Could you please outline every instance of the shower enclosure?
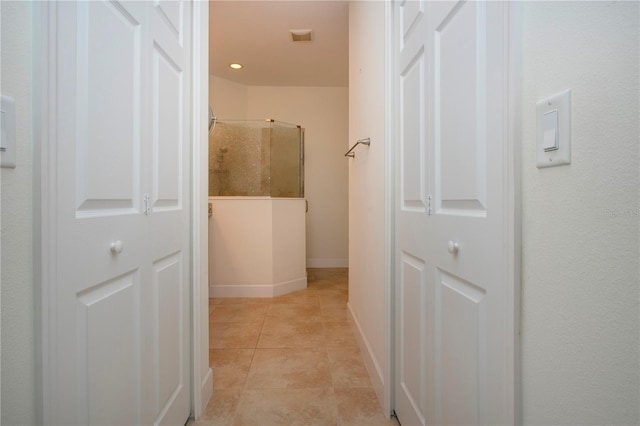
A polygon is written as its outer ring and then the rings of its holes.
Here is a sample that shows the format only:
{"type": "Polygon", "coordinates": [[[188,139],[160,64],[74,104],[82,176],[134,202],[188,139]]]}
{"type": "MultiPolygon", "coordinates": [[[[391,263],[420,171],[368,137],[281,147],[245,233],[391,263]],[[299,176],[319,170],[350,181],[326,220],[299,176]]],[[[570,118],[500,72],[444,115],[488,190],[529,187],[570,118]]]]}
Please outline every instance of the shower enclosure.
{"type": "Polygon", "coordinates": [[[304,176],[304,130],[299,126],[269,119],[265,120],[218,120],[209,138],[209,202],[211,215],[209,225],[210,277],[210,297],[271,297],[306,288],[306,262],[304,176]]]}
{"type": "Polygon", "coordinates": [[[304,133],[302,127],[270,119],[268,120],[252,120],[218,121],[210,137],[209,156],[209,196],[259,196],[304,198],[304,176],[303,159],[304,133]]]}

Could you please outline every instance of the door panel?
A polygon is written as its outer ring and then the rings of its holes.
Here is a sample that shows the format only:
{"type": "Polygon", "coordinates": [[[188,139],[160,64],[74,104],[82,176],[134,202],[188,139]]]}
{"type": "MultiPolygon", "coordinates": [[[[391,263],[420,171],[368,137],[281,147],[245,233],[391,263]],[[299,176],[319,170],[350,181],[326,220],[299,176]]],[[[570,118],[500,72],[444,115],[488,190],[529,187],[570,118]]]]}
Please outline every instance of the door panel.
{"type": "Polygon", "coordinates": [[[121,213],[133,213],[133,209],[139,207],[140,173],[141,109],[140,98],[142,94],[141,81],[141,26],[135,17],[140,11],[127,9],[122,4],[102,2],[79,2],[77,6],[77,36],[74,40],[77,48],[75,89],[76,101],[76,169],[78,173],[76,187],[77,217],[83,217],[121,213]]]}
{"type": "MultiPolygon", "coordinates": [[[[183,264],[181,254],[175,254],[154,263],[154,329],[154,342],[156,358],[155,365],[157,369],[155,373],[156,384],[157,411],[163,418],[187,386],[186,379],[182,365],[188,356],[187,347],[176,343],[185,341],[184,289],[186,285],[183,278],[183,264]]],[[[161,423],[158,418],[155,423],[161,423]]]]}
{"type": "Polygon", "coordinates": [[[424,51],[420,50],[417,55],[411,62],[405,72],[401,73],[400,82],[401,91],[400,112],[402,134],[401,138],[402,146],[402,182],[401,180],[403,209],[424,212],[426,208],[425,147],[424,126],[421,119],[425,113],[424,86],[424,74],[425,64],[424,51]]]}
{"type": "MultiPolygon", "coordinates": [[[[434,116],[435,148],[438,158],[436,162],[437,194],[436,204],[438,209],[457,210],[465,214],[484,215],[486,200],[486,73],[485,10],[483,2],[467,2],[456,5],[449,13],[434,14],[432,26],[436,28],[434,32],[434,116]]],[[[434,12],[438,9],[434,6],[434,12]]]]}
{"type": "Polygon", "coordinates": [[[157,319],[155,331],[154,365],[157,387],[154,404],[157,408],[154,424],[181,424],[189,413],[189,366],[188,362],[189,334],[188,303],[189,297],[189,269],[186,261],[189,248],[189,173],[191,152],[189,123],[191,115],[190,74],[189,70],[191,43],[184,30],[191,14],[191,3],[183,1],[162,1],[153,3],[150,13],[150,48],[152,52],[152,154],[151,193],[149,222],[150,230],[150,248],[149,253],[156,277],[156,303],[154,315],[157,319]]]}
{"type": "Polygon", "coordinates": [[[153,166],[154,178],[153,211],[179,208],[182,182],[182,167],[181,160],[183,147],[184,125],[183,120],[184,108],[182,97],[184,87],[182,70],[158,45],[154,45],[153,54],[153,103],[154,107],[153,122],[153,166]]]}
{"type": "Polygon", "coordinates": [[[183,189],[183,163],[188,159],[183,157],[184,148],[183,146],[189,135],[187,116],[190,104],[184,100],[188,99],[186,84],[190,83],[184,71],[185,60],[188,56],[190,43],[184,37],[184,24],[185,8],[190,7],[182,1],[156,1],[153,8],[152,19],[153,57],[153,88],[154,110],[153,114],[154,172],[153,212],[181,209],[183,189]]]}
{"type": "Polygon", "coordinates": [[[409,36],[409,32],[414,28],[414,24],[421,18],[424,11],[424,6],[423,2],[419,1],[404,1],[400,9],[401,13],[401,32],[403,36],[403,41],[406,41],[409,36]]]}
{"type": "Polygon", "coordinates": [[[396,122],[396,261],[395,304],[396,362],[395,398],[396,412],[402,424],[462,425],[511,423],[513,408],[508,389],[513,374],[504,368],[510,364],[508,358],[507,296],[510,284],[505,274],[508,260],[505,215],[506,197],[505,178],[507,83],[508,59],[505,52],[509,5],[505,2],[433,2],[406,1],[394,3],[394,77],[396,122]]]}
{"type": "Polygon", "coordinates": [[[402,395],[401,402],[406,405],[405,411],[411,412],[419,423],[424,423],[426,415],[425,403],[426,401],[424,377],[426,364],[425,355],[427,333],[426,314],[427,310],[425,305],[427,301],[426,265],[424,261],[405,253],[401,253],[402,267],[398,289],[399,311],[404,313],[398,323],[398,339],[399,363],[397,373],[397,379],[402,395]]]}
{"type": "Polygon", "coordinates": [[[397,239],[404,244],[396,244],[395,332],[396,340],[395,369],[395,409],[402,424],[415,425],[428,424],[433,416],[432,391],[424,377],[432,377],[432,366],[429,362],[433,355],[427,351],[433,344],[433,326],[428,315],[432,306],[433,278],[422,238],[427,224],[421,218],[428,213],[428,195],[430,174],[428,170],[429,157],[425,118],[428,114],[427,81],[426,77],[427,69],[428,47],[423,40],[426,35],[427,17],[424,13],[426,2],[406,1],[396,4],[395,22],[399,32],[396,69],[398,73],[394,85],[397,96],[396,105],[399,143],[396,157],[399,189],[396,193],[397,239]]]}
{"type": "Polygon", "coordinates": [[[138,398],[139,381],[136,372],[140,356],[140,344],[141,338],[137,308],[140,302],[140,281],[137,271],[133,271],[104,283],[92,286],[77,294],[78,363],[79,411],[80,424],[133,424],[139,421],[138,398]]]}
{"type": "Polygon", "coordinates": [[[55,317],[55,349],[50,363],[57,376],[51,387],[52,399],[51,424],[184,424],[189,415],[189,346],[189,210],[191,94],[190,88],[190,3],[96,2],[58,2],[55,9],[57,113],[55,117],[56,160],[53,164],[56,178],[56,260],[55,317]],[[160,12],[165,6],[173,25],[160,12]]]}
{"type": "Polygon", "coordinates": [[[164,21],[167,27],[175,36],[177,40],[182,40],[183,32],[184,2],[172,0],[170,1],[163,0],[157,1],[154,2],[156,9],[160,16],[164,21]]]}
{"type": "Polygon", "coordinates": [[[484,300],[485,292],[472,284],[459,279],[443,271],[436,272],[440,290],[440,327],[441,341],[438,355],[441,361],[441,425],[469,425],[484,424],[480,411],[480,393],[484,392],[485,384],[481,377],[481,366],[485,363],[480,359],[486,344],[486,325],[484,300]]]}

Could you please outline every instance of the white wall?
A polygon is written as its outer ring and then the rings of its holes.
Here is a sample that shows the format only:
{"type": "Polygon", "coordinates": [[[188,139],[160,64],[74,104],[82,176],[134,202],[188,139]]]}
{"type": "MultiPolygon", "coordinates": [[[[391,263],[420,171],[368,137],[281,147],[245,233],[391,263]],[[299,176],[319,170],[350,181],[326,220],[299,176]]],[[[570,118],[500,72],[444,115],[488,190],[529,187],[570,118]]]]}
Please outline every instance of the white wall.
{"type": "Polygon", "coordinates": [[[248,108],[247,117],[251,119],[270,118],[302,126],[305,130],[305,197],[309,203],[309,211],[306,218],[307,222],[306,245],[308,267],[346,267],[348,260],[348,167],[347,160],[343,155],[348,149],[348,89],[344,87],[282,87],[248,86],[248,108]]]}
{"type": "Polygon", "coordinates": [[[264,119],[269,118],[302,126],[305,130],[305,197],[309,203],[309,211],[307,215],[306,250],[308,267],[346,267],[348,262],[348,164],[343,155],[348,148],[348,87],[291,87],[269,86],[247,86],[210,75],[210,102],[218,119],[264,119]]]}
{"type": "Polygon", "coordinates": [[[365,355],[369,372],[380,401],[383,402],[383,389],[385,382],[385,366],[387,362],[385,351],[385,276],[387,272],[385,268],[385,100],[384,48],[385,42],[385,3],[376,1],[350,2],[349,15],[349,101],[349,142],[368,137],[372,140],[370,147],[358,146],[354,159],[349,159],[349,306],[365,348],[365,355]]]}
{"type": "Polygon", "coordinates": [[[208,199],[212,206],[213,214],[209,220],[210,286],[209,291],[210,297],[272,297],[303,289],[307,286],[304,236],[305,232],[305,200],[288,198],[272,199],[265,197],[212,197],[208,199]]]}
{"type": "MultiPolygon", "coordinates": [[[[213,392],[213,385],[212,370],[209,364],[209,327],[208,318],[209,314],[208,245],[208,215],[206,215],[208,198],[208,143],[194,143],[194,171],[199,172],[200,180],[194,182],[194,191],[200,194],[194,197],[194,213],[200,211],[199,221],[193,221],[193,232],[198,234],[198,238],[194,236],[194,243],[199,245],[200,257],[193,257],[194,273],[194,279],[198,284],[194,284],[193,295],[194,303],[199,300],[199,310],[194,308],[194,313],[199,315],[199,321],[194,320],[193,337],[200,335],[200,347],[196,349],[193,372],[195,382],[193,387],[200,386],[200,401],[196,401],[194,390],[193,411],[196,418],[202,414],[213,392]]],[[[196,2],[193,7],[201,12],[199,26],[202,32],[201,36],[200,51],[194,59],[199,59],[200,79],[200,86],[196,89],[208,94],[210,80],[208,73],[209,35],[209,2],[196,2]]],[[[198,109],[202,118],[208,119],[207,107],[209,103],[208,97],[195,97],[199,105],[198,109]]],[[[207,136],[196,132],[193,137],[200,138],[207,136]]],[[[195,20],[194,25],[199,25],[195,20]]]]}
{"type": "Polygon", "coordinates": [[[243,119],[247,118],[248,97],[247,86],[224,79],[209,74],[209,101],[210,105],[213,109],[215,116],[219,119],[243,119]]]}
{"type": "Polygon", "coordinates": [[[1,93],[14,98],[16,104],[17,168],[1,170],[1,314],[1,381],[2,387],[1,402],[2,408],[1,423],[9,425],[24,424],[34,424],[37,420],[39,411],[36,401],[35,336],[34,306],[32,200],[33,194],[32,159],[31,106],[32,84],[31,78],[32,60],[32,4],[28,2],[0,2],[1,22],[1,93]]]}
{"type": "Polygon", "coordinates": [[[639,11],[637,2],[527,2],[524,7],[524,76],[522,168],[523,190],[523,288],[522,308],[523,410],[524,424],[639,424],[639,286],[639,99],[639,11]],[[535,166],[535,102],[564,89],[572,89],[572,165],[539,170],[535,166]]]}

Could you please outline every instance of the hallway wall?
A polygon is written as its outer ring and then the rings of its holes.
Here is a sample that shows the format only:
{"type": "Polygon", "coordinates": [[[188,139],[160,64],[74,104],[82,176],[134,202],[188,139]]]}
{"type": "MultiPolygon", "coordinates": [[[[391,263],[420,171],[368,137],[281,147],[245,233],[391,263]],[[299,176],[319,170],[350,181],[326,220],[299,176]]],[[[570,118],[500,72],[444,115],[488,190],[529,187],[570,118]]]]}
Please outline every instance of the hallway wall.
{"type": "Polygon", "coordinates": [[[37,399],[36,336],[34,273],[33,244],[33,164],[31,98],[33,90],[32,79],[32,57],[33,47],[32,12],[33,4],[29,2],[0,2],[1,27],[1,94],[14,98],[16,107],[16,130],[17,140],[15,169],[1,169],[1,268],[1,340],[1,412],[0,423],[8,425],[37,423],[40,413],[37,399]]]}
{"type": "Polygon", "coordinates": [[[348,262],[348,165],[343,155],[348,148],[348,89],[344,87],[296,87],[248,86],[248,118],[270,118],[300,125],[305,129],[305,197],[309,203],[309,211],[306,218],[307,228],[306,237],[307,267],[346,267],[348,262]]]}
{"type": "Polygon", "coordinates": [[[209,74],[209,103],[213,110],[216,117],[220,119],[243,119],[247,118],[248,100],[248,93],[247,86],[224,79],[209,74]]]}
{"type": "Polygon", "coordinates": [[[247,86],[210,75],[210,95],[215,114],[221,119],[245,118],[250,119],[263,119],[270,118],[302,126],[305,130],[305,197],[309,202],[309,211],[306,216],[306,241],[307,267],[348,267],[348,164],[343,155],[348,148],[348,87],[293,87],[271,86],[247,86]]]}
{"type": "Polygon", "coordinates": [[[356,149],[356,156],[349,161],[349,309],[358,327],[369,372],[380,402],[384,406],[384,387],[389,377],[386,367],[388,361],[385,350],[385,344],[388,338],[385,333],[385,278],[387,274],[385,250],[385,156],[386,152],[385,131],[385,59],[384,54],[385,38],[385,2],[368,1],[349,3],[349,140],[352,145],[358,139],[369,137],[372,141],[370,147],[360,146],[356,149]]]}
{"type": "Polygon", "coordinates": [[[639,8],[638,2],[525,2],[523,11],[524,23],[522,180],[523,206],[522,322],[523,402],[524,424],[639,424],[639,282],[639,240],[640,236],[639,171],[639,8]],[[572,89],[572,165],[543,169],[536,169],[535,102],[565,89],[572,89]]]}

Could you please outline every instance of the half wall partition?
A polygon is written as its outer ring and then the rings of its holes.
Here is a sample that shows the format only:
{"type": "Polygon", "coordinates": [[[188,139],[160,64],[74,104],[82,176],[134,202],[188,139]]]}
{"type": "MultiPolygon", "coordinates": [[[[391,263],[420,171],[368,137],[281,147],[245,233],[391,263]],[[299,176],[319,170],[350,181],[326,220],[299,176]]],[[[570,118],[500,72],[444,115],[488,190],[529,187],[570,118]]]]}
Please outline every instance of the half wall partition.
{"type": "Polygon", "coordinates": [[[273,120],[218,120],[209,140],[209,200],[211,215],[209,223],[210,283],[210,297],[271,297],[306,288],[306,261],[304,179],[304,132],[301,127],[273,120]]]}

